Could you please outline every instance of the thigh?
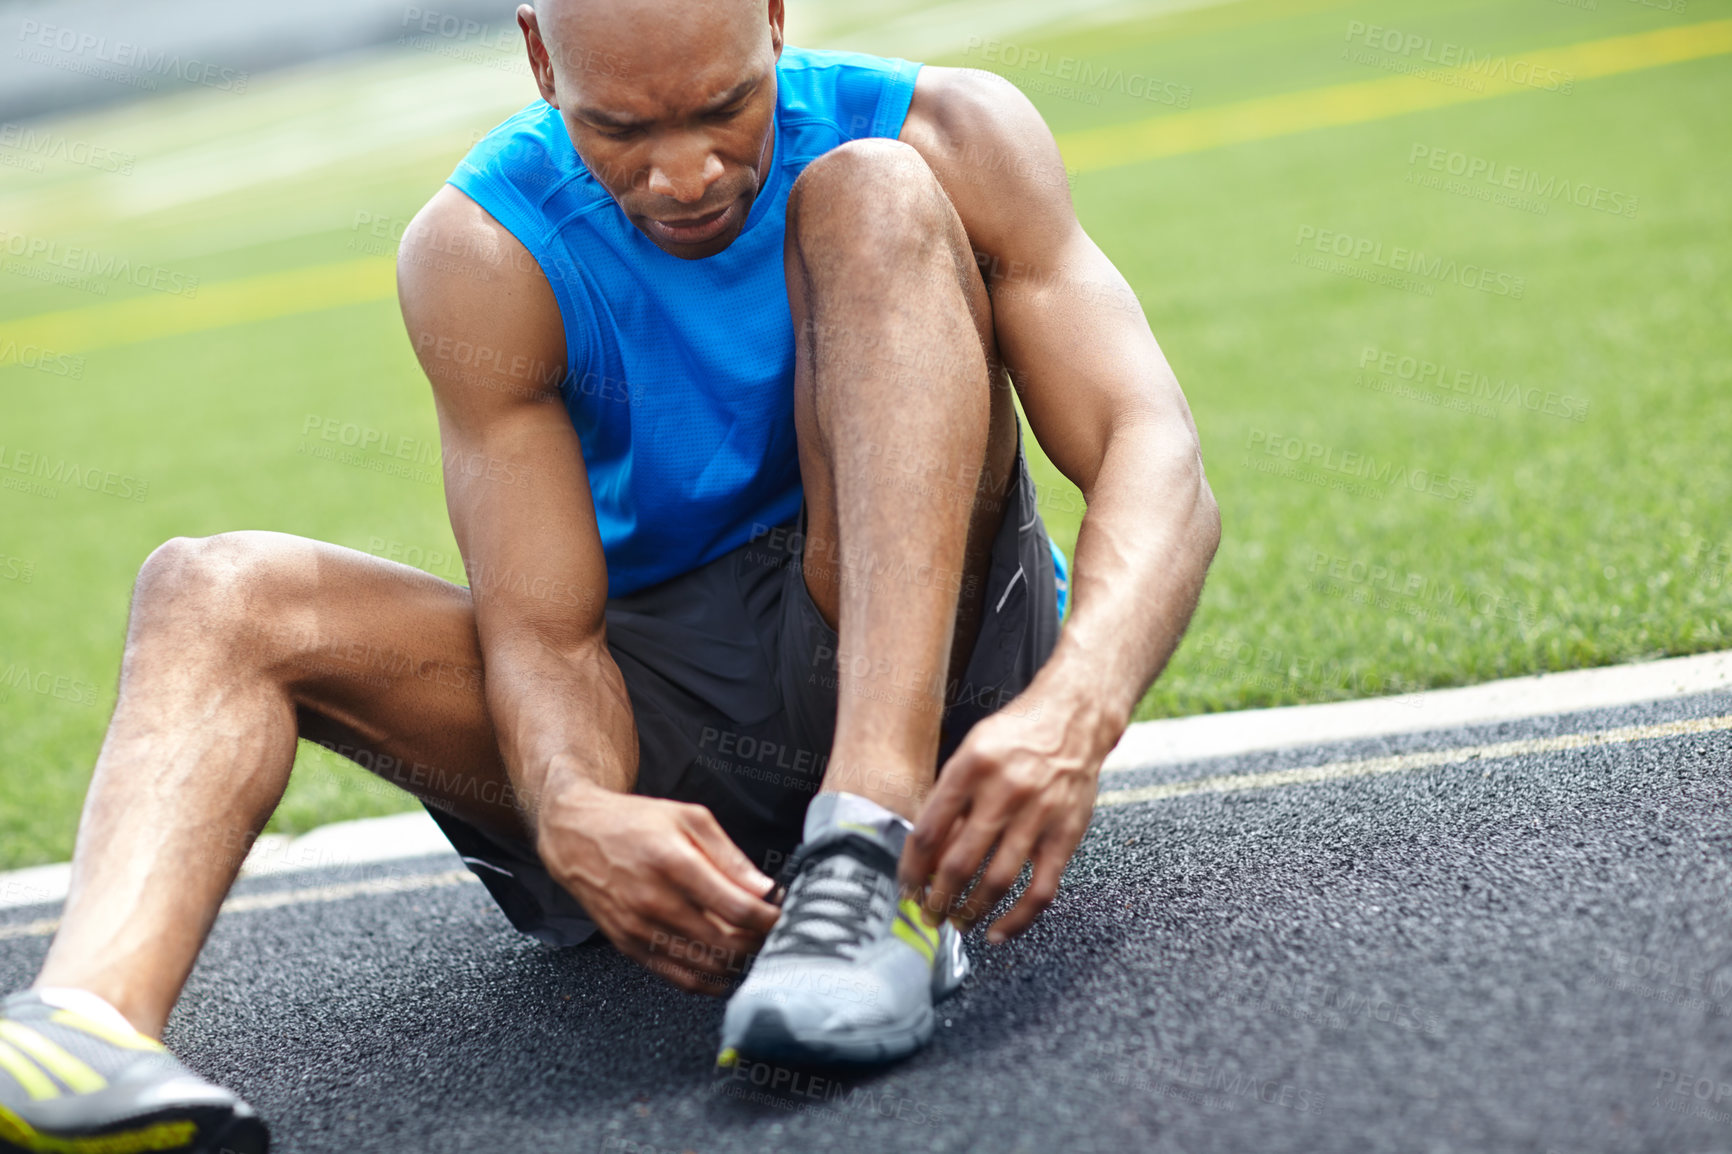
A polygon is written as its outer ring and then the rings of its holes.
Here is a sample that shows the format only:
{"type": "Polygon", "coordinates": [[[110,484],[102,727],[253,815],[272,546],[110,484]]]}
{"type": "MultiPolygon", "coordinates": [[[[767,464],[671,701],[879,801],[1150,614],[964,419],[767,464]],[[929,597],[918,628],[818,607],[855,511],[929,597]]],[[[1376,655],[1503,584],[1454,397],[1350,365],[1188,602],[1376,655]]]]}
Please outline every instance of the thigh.
{"type": "Polygon", "coordinates": [[[526,836],[525,821],[502,759],[486,702],[482,657],[469,590],[412,568],[337,545],[281,536],[272,543],[269,646],[296,711],[299,736],[337,752],[436,807],[484,828],[519,838],[526,836]]]}

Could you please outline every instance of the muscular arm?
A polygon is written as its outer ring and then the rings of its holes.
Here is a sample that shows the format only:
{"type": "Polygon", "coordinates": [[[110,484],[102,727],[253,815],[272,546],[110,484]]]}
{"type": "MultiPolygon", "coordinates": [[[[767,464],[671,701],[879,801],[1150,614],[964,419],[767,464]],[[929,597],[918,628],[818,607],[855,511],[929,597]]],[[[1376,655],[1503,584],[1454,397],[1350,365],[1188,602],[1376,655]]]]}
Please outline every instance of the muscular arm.
{"type": "Polygon", "coordinates": [[[487,704],[504,761],[523,807],[515,817],[549,869],[620,949],[687,990],[718,992],[725,984],[728,959],[751,949],[774,921],[775,908],[758,899],[770,886],[703,807],[630,795],[639,764],[635,725],[624,680],[605,643],[607,571],[581,448],[557,389],[566,367],[563,321],[547,279],[522,244],[465,195],[445,186],[407,229],[399,260],[400,302],[412,344],[433,387],[440,427],[449,516],[468,572],[486,677],[487,704]],[[708,948],[682,951],[682,964],[669,957],[669,943],[684,940],[708,948]]]}
{"type": "Polygon", "coordinates": [[[1012,85],[986,73],[928,67],[921,75],[902,138],[923,154],[957,207],[991,292],[998,347],[1035,435],[1054,464],[1082,490],[1088,505],[1077,544],[1070,616],[1052,658],[1013,708],[981,725],[942,776],[913,842],[929,850],[905,866],[905,876],[926,878],[936,864],[935,893],[957,895],[995,842],[999,850],[964,916],[984,914],[1010,886],[1025,859],[1036,863],[1028,897],[995,928],[995,937],[1024,929],[1055,892],[1059,874],[1087,824],[1100,763],[1122,734],[1137,703],[1171,656],[1193,611],[1219,538],[1219,513],[1204,475],[1194,423],[1181,390],[1128,284],[1077,222],[1057,144],[1036,111],[1012,85]],[[1047,825],[1037,828],[1035,816],[1011,819],[1045,801],[1047,825]],[[1005,799],[970,797],[987,784],[1005,799]],[[1006,819],[996,827],[991,813],[1002,805],[1006,819]]]}
{"type": "Polygon", "coordinates": [[[485,665],[488,705],[512,781],[532,813],[539,810],[551,782],[582,781],[613,792],[628,792],[636,779],[636,734],[623,680],[606,647],[603,619],[608,577],[579,444],[557,392],[566,362],[559,308],[545,278],[521,245],[466,196],[446,185],[406,231],[399,262],[400,301],[412,345],[433,388],[439,421],[449,517],[469,575],[485,665]]]}

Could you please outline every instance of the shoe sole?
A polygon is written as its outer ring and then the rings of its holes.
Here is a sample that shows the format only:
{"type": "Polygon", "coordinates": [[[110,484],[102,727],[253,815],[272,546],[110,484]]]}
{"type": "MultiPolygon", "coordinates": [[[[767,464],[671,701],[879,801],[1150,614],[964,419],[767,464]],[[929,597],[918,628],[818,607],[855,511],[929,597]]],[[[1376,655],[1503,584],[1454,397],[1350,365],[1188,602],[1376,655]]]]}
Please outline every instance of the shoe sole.
{"type": "Polygon", "coordinates": [[[77,1154],[85,1149],[95,1154],[125,1154],[150,1152],[154,1154],[269,1154],[269,1132],[263,1121],[253,1114],[239,1115],[227,1109],[170,1110],[133,1118],[95,1130],[71,1132],[37,1132],[15,1118],[0,1118],[0,1154],[77,1154]],[[160,1134],[151,1133],[156,1127],[191,1122],[195,1127],[192,1145],[163,1146],[160,1134]],[[25,1132],[18,1133],[16,1126],[25,1125],[25,1132]]]}
{"type": "Polygon", "coordinates": [[[909,1056],[927,1044],[934,1033],[935,1016],[931,1008],[924,1008],[912,1022],[894,1025],[874,1032],[818,1037],[802,1036],[791,1028],[779,1010],[765,1007],[753,1016],[735,1049],[741,1054],[755,1059],[792,1064],[831,1065],[858,1065],[881,1064],[909,1056]]]}

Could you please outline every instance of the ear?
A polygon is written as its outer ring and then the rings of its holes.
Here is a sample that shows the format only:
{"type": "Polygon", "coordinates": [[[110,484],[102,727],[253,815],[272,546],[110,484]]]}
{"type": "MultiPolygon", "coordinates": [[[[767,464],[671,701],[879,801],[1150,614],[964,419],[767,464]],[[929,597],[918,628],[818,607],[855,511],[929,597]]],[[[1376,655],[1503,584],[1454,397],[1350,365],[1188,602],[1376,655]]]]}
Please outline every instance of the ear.
{"type": "Polygon", "coordinates": [[[555,77],[550,55],[539,28],[537,12],[528,4],[522,4],[517,8],[516,17],[524,38],[532,74],[543,99],[556,110],[560,107],[555,87],[555,77]]]}
{"type": "Polygon", "coordinates": [[[775,54],[778,60],[784,44],[784,0],[768,0],[768,17],[771,29],[772,44],[775,54]]]}

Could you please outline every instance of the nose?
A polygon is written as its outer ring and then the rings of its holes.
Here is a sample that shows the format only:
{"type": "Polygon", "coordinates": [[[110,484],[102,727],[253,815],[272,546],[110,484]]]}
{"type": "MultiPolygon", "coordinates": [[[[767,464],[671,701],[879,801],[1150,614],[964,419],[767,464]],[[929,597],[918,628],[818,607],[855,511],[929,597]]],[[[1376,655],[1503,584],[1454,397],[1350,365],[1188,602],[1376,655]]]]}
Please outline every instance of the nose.
{"type": "Polygon", "coordinates": [[[711,185],[723,175],[724,169],[720,158],[700,138],[668,143],[651,162],[648,178],[648,191],[687,204],[701,202],[711,185]]]}

